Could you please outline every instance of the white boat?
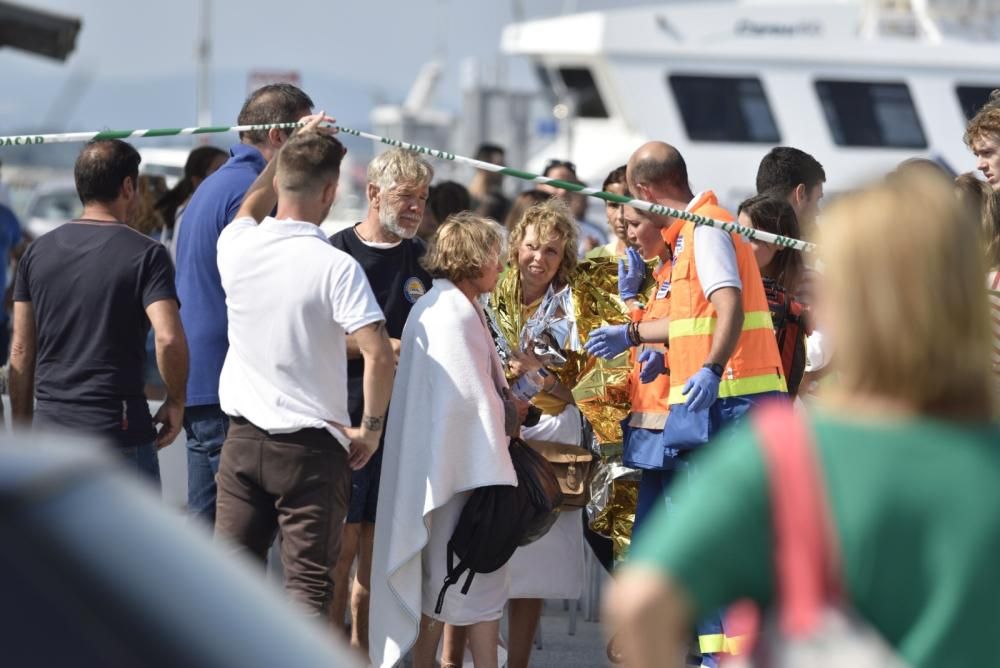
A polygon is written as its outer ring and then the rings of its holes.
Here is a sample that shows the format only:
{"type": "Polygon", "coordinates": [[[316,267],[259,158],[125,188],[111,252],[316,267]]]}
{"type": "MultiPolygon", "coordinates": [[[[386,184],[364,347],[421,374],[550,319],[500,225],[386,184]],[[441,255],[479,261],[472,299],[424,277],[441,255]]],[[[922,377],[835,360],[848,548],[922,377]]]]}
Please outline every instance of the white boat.
{"type": "Polygon", "coordinates": [[[957,172],[973,170],[976,162],[962,140],[966,121],[1000,85],[1000,0],[711,0],[577,14],[510,25],[503,32],[502,49],[508,55],[529,57],[558,111],[568,116],[559,134],[536,152],[527,167],[536,172],[551,158],[571,159],[583,180],[596,185],[645,140],[662,139],[676,146],[686,159],[693,189],[713,188],[725,203],[732,206],[753,191],[758,162],[773,145],[795,146],[810,153],[826,167],[828,191],[837,191],[889,170],[904,159],[917,156],[934,158],[957,172]]]}

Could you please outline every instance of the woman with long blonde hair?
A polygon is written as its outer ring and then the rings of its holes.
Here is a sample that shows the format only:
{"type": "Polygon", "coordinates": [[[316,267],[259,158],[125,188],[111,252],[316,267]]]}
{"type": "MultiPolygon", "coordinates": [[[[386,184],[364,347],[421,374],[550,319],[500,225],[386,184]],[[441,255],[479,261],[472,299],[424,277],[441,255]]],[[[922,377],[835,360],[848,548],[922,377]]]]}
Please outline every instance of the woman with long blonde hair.
{"type": "MultiPolygon", "coordinates": [[[[490,298],[491,307],[512,314],[521,326],[548,309],[548,305],[566,297],[571,276],[577,265],[578,231],[567,205],[558,197],[528,207],[510,231],[507,269],[490,298]]],[[[516,551],[510,562],[509,667],[527,668],[544,599],[577,599],[583,590],[583,535],[581,510],[561,512],[559,518],[547,534],[537,541],[516,551]]],[[[536,424],[522,428],[521,436],[525,439],[580,446],[582,417],[568,388],[561,383],[556,373],[546,373],[540,389],[530,400],[540,414],[536,424]]],[[[531,352],[522,350],[519,341],[513,341],[508,373],[515,380],[544,368],[544,363],[531,352]]],[[[461,662],[450,650],[444,664],[461,662]]]]}
{"type": "MultiPolygon", "coordinates": [[[[1000,585],[995,564],[1000,545],[1000,431],[991,422],[990,332],[978,219],[957,203],[946,180],[907,174],[840,198],[825,211],[819,249],[826,267],[817,304],[818,316],[837,341],[839,381],[817,409],[804,418],[838,555],[843,598],[910,666],[993,665],[996,651],[988,639],[1000,634],[1000,585]]],[[[745,424],[708,452],[700,475],[680,490],[669,522],[662,511],[634,544],[631,562],[607,598],[609,632],[620,632],[622,650],[631,666],[671,665],[672,656],[682,657],[690,623],[700,614],[748,597],[766,609],[778,601],[768,475],[756,430],[745,424]]]]}

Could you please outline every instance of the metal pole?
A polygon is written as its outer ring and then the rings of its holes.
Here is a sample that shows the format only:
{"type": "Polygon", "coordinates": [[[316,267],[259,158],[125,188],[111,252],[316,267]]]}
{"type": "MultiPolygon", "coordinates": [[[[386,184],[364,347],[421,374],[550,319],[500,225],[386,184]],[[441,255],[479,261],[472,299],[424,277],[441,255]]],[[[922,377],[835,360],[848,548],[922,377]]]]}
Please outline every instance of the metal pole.
{"type": "Polygon", "coordinates": [[[197,50],[197,63],[198,67],[196,97],[196,125],[201,126],[211,126],[211,26],[212,4],[211,0],[201,0],[199,28],[199,40],[197,50]]]}

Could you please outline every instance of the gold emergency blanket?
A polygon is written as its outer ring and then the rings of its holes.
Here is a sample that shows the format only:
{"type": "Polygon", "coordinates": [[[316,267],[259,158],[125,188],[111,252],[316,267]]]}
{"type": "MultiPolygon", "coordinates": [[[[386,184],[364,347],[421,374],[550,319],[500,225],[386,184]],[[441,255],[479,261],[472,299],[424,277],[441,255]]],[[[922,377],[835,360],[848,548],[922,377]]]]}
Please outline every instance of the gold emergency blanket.
{"type": "Polygon", "coordinates": [[[620,421],[629,414],[627,379],[631,368],[628,352],[610,360],[589,357],[583,347],[588,332],[606,324],[626,324],[629,320],[628,310],[618,296],[617,259],[607,257],[583,260],[570,276],[568,286],[558,291],[550,287],[532,317],[523,317],[519,273],[513,266],[504,273],[488,301],[487,310],[491,325],[496,331],[501,358],[507,363],[513,350],[532,351],[573,395],[577,406],[592,426],[601,448],[620,446],[622,439],[620,421]]]}
{"type": "MultiPolygon", "coordinates": [[[[621,421],[631,412],[627,384],[631,368],[628,351],[611,360],[588,356],[583,347],[588,333],[604,325],[624,324],[630,321],[628,309],[618,296],[618,266],[616,257],[583,260],[571,275],[567,286],[559,292],[550,287],[531,318],[524,317],[519,271],[512,266],[502,275],[485,309],[502,361],[510,362],[514,350],[532,351],[572,394],[581,413],[593,427],[594,443],[589,445],[601,455],[591,486],[591,498],[586,508],[592,529],[613,540],[615,562],[623,560],[629,547],[638,495],[638,472],[621,465],[622,437],[621,421]]],[[[651,272],[656,263],[650,263],[643,291],[647,303],[657,288],[651,272]]]]}
{"type": "Polygon", "coordinates": [[[639,472],[614,462],[617,458],[602,461],[591,482],[591,499],[587,509],[591,529],[612,540],[615,565],[625,560],[629,548],[637,505],[639,486],[639,472]]]}

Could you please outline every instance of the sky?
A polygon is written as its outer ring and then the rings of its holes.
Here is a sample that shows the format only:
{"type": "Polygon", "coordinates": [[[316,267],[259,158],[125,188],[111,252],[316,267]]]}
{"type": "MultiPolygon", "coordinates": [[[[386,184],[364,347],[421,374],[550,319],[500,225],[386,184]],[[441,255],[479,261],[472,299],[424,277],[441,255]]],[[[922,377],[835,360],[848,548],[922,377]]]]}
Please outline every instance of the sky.
{"type": "MultiPolygon", "coordinates": [[[[367,124],[367,111],[377,102],[401,102],[422,64],[439,55],[446,65],[437,102],[446,109],[458,109],[460,71],[464,60],[477,57],[489,73],[497,60],[501,32],[519,10],[527,18],[642,3],[628,0],[300,0],[283,4],[259,0],[212,0],[213,123],[233,122],[247,90],[248,72],[259,69],[299,71],[304,88],[318,105],[345,123],[367,124]]],[[[195,85],[200,0],[152,2],[145,0],[17,0],[34,8],[77,16],[83,20],[75,51],[65,63],[0,47],[0,71],[6,88],[0,102],[0,135],[24,130],[33,132],[194,125],[196,118],[195,85]]],[[[521,87],[533,86],[526,63],[509,65],[510,82],[521,87]]]]}

